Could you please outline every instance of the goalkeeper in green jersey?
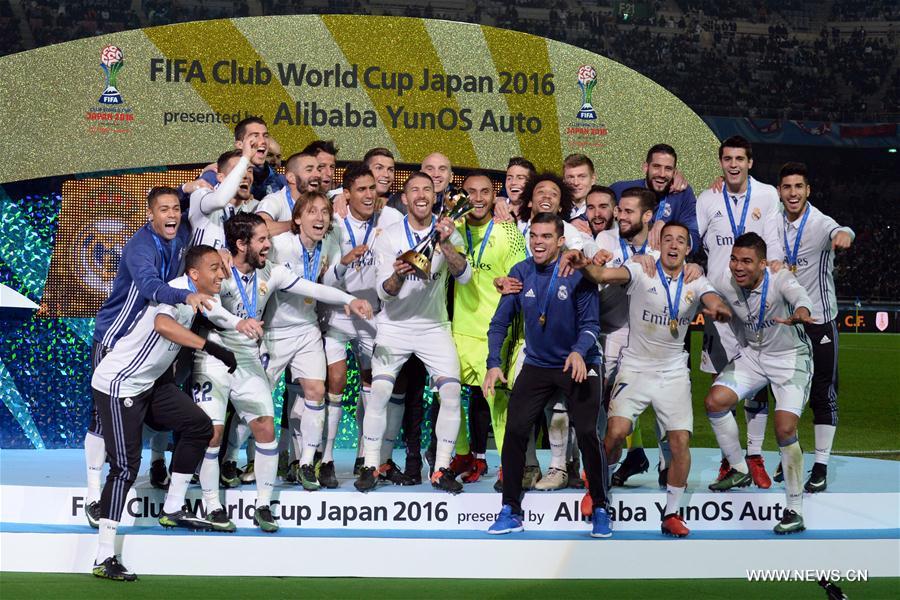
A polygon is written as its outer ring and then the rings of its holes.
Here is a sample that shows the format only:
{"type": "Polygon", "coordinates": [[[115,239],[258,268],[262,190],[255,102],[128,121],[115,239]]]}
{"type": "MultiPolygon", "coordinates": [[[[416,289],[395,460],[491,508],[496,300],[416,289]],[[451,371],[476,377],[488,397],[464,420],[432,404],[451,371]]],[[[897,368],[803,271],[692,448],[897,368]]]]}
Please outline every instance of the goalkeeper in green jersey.
{"type": "MultiPolygon", "coordinates": [[[[488,471],[485,456],[489,426],[493,428],[497,449],[501,453],[507,413],[508,390],[499,388],[494,396],[485,398],[480,387],[485,375],[488,350],[487,331],[501,296],[493,284],[496,277],[505,277],[513,266],[526,258],[524,238],[512,221],[495,222],[492,212],[495,196],[492,182],[487,175],[476,173],[465,178],[462,188],[468,193],[474,208],[467,216],[464,223],[457,225],[464,244],[460,251],[466,254],[473,271],[472,277],[467,283],[454,285],[454,304],[452,331],[461,365],[461,382],[469,391],[469,432],[465,432],[466,420],[462,419],[456,447],[456,456],[451,464],[451,469],[462,476],[462,481],[469,484],[476,481],[488,471]]],[[[506,344],[504,355],[510,366],[516,350],[525,342],[522,336],[511,335],[506,344]]],[[[514,324],[511,330],[518,330],[514,324]]]]}

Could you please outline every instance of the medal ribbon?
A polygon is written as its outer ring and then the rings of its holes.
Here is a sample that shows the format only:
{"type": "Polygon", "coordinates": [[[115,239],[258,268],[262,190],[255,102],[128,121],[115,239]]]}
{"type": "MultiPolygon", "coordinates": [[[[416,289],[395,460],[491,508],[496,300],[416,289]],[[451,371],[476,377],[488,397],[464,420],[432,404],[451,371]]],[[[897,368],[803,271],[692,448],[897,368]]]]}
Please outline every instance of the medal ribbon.
{"type": "Polygon", "coordinates": [[[803,231],[810,213],[810,207],[808,204],[798,227],[796,238],[794,242],[793,253],[790,251],[787,233],[789,226],[786,215],[784,218],[784,244],[787,261],[789,266],[796,268],[803,231]]]}
{"type": "MultiPolygon", "coordinates": [[[[414,239],[414,235],[409,225],[408,216],[404,218],[404,225],[406,236],[408,240],[411,249],[415,247],[423,238],[420,238],[418,234],[415,234],[415,242],[414,239]]],[[[431,225],[432,231],[434,227],[436,222],[436,218],[432,215],[432,221],[431,225]]]]}
{"type": "Polygon", "coordinates": [[[289,186],[285,186],[286,196],[286,200],[290,210],[292,214],[293,212],[294,206],[295,204],[292,197],[291,191],[289,186]]]}
{"type": "MultiPolygon", "coordinates": [[[[756,331],[758,336],[758,339],[761,343],[762,329],[765,318],[765,312],[767,295],[769,283],[769,273],[767,268],[764,273],[764,278],[761,291],[760,304],[756,327],[756,331]]],[[[749,303],[749,295],[747,292],[742,290],[743,292],[748,312],[748,320],[752,322],[752,314],[749,303]]]]}
{"type": "Polygon", "coordinates": [[[745,198],[739,226],[736,226],[733,212],[731,206],[731,201],[727,192],[727,188],[723,183],[723,196],[733,234],[735,238],[736,238],[744,233],[745,224],[751,196],[751,183],[748,178],[747,185],[747,190],[745,198]]]}
{"type": "MultiPolygon", "coordinates": [[[[355,248],[357,245],[352,226],[350,222],[349,217],[345,217],[344,220],[345,227],[348,233],[351,245],[351,248],[355,248]]],[[[366,222],[367,224],[363,242],[363,246],[368,243],[368,239],[374,227],[375,215],[374,215],[366,222]]]]}
{"type": "Polygon", "coordinates": [[[309,252],[304,245],[300,242],[301,249],[303,257],[304,279],[315,282],[318,276],[321,259],[321,254],[322,242],[320,241],[316,243],[315,252],[309,252]]]}
{"type": "MultiPolygon", "coordinates": [[[[481,260],[482,258],[495,221],[491,220],[488,225],[487,229],[480,245],[476,266],[481,264],[481,260]]],[[[473,238],[470,227],[467,223],[465,227],[467,242],[467,254],[475,261],[473,238]]]]}
{"type": "MultiPolygon", "coordinates": [[[[623,256],[623,262],[627,261],[629,257],[628,252],[628,245],[620,236],[619,241],[620,245],[623,256]]],[[[645,240],[639,251],[632,251],[632,255],[641,255],[645,254],[649,238],[645,240]]]]}
{"type": "Polygon", "coordinates": [[[665,274],[662,268],[660,260],[657,259],[656,266],[659,277],[666,292],[669,315],[670,321],[674,320],[677,322],[678,318],[680,301],[684,282],[684,273],[683,268],[679,276],[674,302],[671,295],[669,283],[665,274]]]}
{"type": "Polygon", "coordinates": [[[555,265],[546,294],[541,304],[539,321],[543,327],[546,323],[547,310],[549,305],[549,300],[554,293],[559,271],[560,258],[558,258],[555,265]]]}
{"type": "Polygon", "coordinates": [[[242,275],[236,267],[232,266],[232,272],[241,297],[244,308],[248,318],[257,319],[257,311],[258,289],[256,272],[255,270],[252,277],[253,289],[252,297],[248,298],[247,292],[243,284],[242,275]]]}

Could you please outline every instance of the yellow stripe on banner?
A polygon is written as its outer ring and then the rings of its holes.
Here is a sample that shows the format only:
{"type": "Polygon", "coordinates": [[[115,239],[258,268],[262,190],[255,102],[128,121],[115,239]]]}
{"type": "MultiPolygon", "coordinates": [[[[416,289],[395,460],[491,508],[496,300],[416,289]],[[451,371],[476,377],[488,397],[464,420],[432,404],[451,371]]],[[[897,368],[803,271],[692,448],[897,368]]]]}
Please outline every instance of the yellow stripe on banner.
{"type": "Polygon", "coordinates": [[[402,18],[378,18],[343,15],[327,15],[321,17],[348,60],[359,65],[361,84],[369,95],[383,124],[392,136],[400,155],[398,159],[409,162],[418,162],[431,152],[438,151],[448,155],[454,165],[469,166],[478,165],[477,155],[467,133],[456,128],[443,129],[437,122],[432,130],[432,118],[436,123],[443,109],[444,126],[450,126],[450,111],[458,113],[461,107],[455,97],[448,98],[445,93],[419,90],[424,68],[433,73],[444,73],[442,63],[430,39],[422,19],[402,18]],[[402,91],[397,89],[402,79],[414,89],[402,91]],[[433,133],[441,136],[440,148],[435,146],[433,133]]]}
{"type": "MultiPolygon", "coordinates": [[[[546,39],[513,31],[481,26],[498,73],[507,72],[513,77],[520,72],[528,79],[527,92],[505,94],[511,115],[521,113],[527,117],[538,117],[541,121],[541,133],[535,134],[526,132],[517,134],[522,154],[534,163],[538,169],[549,169],[561,173],[562,161],[559,140],[559,126],[555,95],[544,95],[542,83],[545,75],[552,73],[546,39]],[[534,94],[533,74],[537,75],[539,93],[534,94]]],[[[566,85],[565,80],[557,81],[554,76],[554,86],[566,85]]]]}
{"type": "MultiPolygon", "coordinates": [[[[145,35],[169,58],[189,58],[202,61],[205,71],[221,60],[233,60],[244,68],[255,67],[257,63],[271,69],[252,45],[230,20],[210,20],[145,29],[145,35]]],[[[293,106],[294,101],[275,76],[267,85],[222,84],[214,81],[207,70],[205,82],[195,79],[189,82],[213,111],[230,114],[238,111],[264,117],[269,124],[269,131],[281,144],[291,148],[301,148],[317,137],[310,126],[294,124],[273,125],[273,119],[282,103],[293,106]]],[[[224,67],[227,73],[231,72],[229,67],[224,67]]]]}

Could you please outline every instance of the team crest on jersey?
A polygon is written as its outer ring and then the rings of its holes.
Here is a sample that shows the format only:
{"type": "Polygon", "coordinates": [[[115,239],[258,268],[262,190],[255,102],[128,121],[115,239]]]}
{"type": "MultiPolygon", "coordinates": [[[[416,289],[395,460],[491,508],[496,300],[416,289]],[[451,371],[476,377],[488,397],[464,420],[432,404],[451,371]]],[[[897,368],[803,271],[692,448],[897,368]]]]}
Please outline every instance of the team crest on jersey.
{"type": "Polygon", "coordinates": [[[663,214],[662,216],[663,218],[667,218],[671,216],[672,212],[672,208],[671,204],[667,202],[663,210],[663,214]]]}
{"type": "Polygon", "coordinates": [[[755,207],[752,212],[751,215],[754,220],[759,220],[761,217],[761,211],[759,207],[755,207]]]}
{"type": "Polygon", "coordinates": [[[263,282],[259,284],[258,290],[260,295],[265,295],[268,291],[267,283],[263,282]]]}
{"type": "Polygon", "coordinates": [[[695,299],[695,295],[693,291],[688,291],[685,297],[685,301],[688,305],[692,303],[695,299]]]}
{"type": "Polygon", "coordinates": [[[568,297],[568,291],[566,285],[562,285],[558,288],[557,292],[557,296],[559,300],[566,300],[568,297]]]}

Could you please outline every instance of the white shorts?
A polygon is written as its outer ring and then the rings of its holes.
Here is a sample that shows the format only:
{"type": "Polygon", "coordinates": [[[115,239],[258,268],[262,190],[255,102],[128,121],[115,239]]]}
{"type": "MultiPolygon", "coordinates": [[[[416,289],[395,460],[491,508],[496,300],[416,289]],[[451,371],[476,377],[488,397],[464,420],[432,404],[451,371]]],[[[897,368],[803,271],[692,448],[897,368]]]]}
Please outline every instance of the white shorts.
{"type": "Polygon", "coordinates": [[[192,390],[194,401],[207,414],[214,425],[224,425],[227,404],[230,399],[240,417],[247,422],[255,418],[274,415],[271,386],[261,363],[240,364],[234,373],[228,373],[227,367],[217,360],[195,362],[192,390]]]}
{"type": "Polygon", "coordinates": [[[624,327],[609,333],[601,333],[600,339],[603,347],[604,369],[604,377],[608,386],[615,378],[618,370],[619,362],[619,358],[622,348],[627,344],[629,331],[628,327],[624,327]]]}
{"type": "Polygon", "coordinates": [[[732,361],[741,351],[741,347],[729,323],[722,323],[706,319],[704,323],[704,336],[700,367],[701,371],[712,374],[720,373],[724,369],[728,362],[732,361]]]}
{"type": "Polygon", "coordinates": [[[667,371],[645,371],[641,372],[620,370],[613,385],[608,415],[630,419],[633,426],[637,418],[648,406],[652,406],[661,432],[684,430],[689,432],[693,431],[693,418],[690,374],[687,369],[667,371]]]}
{"type": "Polygon", "coordinates": [[[372,355],[376,333],[376,329],[374,319],[370,320],[349,317],[343,314],[333,314],[325,334],[325,351],[328,366],[347,359],[346,345],[349,341],[358,365],[360,369],[367,370],[371,369],[372,355]]]}
{"type": "Polygon", "coordinates": [[[310,327],[302,330],[296,336],[279,339],[274,339],[267,333],[264,339],[264,347],[265,351],[262,358],[270,383],[274,384],[289,365],[293,379],[310,379],[324,381],[326,377],[325,352],[321,332],[317,327],[310,327]]]}
{"type": "Polygon", "coordinates": [[[712,384],[730,388],[741,399],[753,398],[758,391],[770,384],[776,401],[775,410],[783,410],[800,416],[809,396],[812,377],[812,361],[809,353],[803,352],[792,354],[764,355],[746,347],[734,360],[730,362],[712,384]]]}
{"type": "Polygon", "coordinates": [[[373,378],[380,375],[395,377],[412,354],[417,355],[427,369],[433,380],[440,378],[450,378],[460,382],[460,366],[455,344],[448,325],[436,325],[426,329],[417,327],[413,330],[406,328],[381,324],[376,337],[372,361],[372,372],[373,378]]]}

